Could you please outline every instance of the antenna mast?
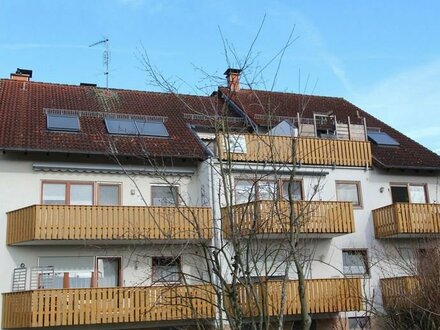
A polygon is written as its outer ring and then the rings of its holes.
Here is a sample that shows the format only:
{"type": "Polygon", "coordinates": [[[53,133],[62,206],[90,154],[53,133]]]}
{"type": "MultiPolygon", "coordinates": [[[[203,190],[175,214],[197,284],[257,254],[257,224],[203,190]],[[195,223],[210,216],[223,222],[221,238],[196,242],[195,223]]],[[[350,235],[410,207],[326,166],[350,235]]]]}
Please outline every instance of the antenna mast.
{"type": "Polygon", "coordinates": [[[103,54],[103,64],[105,68],[105,70],[104,74],[106,77],[106,89],[108,89],[109,75],[109,65],[110,59],[109,44],[109,40],[108,38],[104,38],[104,39],[89,45],[89,47],[93,47],[102,44],[104,44],[105,48],[103,54]]]}

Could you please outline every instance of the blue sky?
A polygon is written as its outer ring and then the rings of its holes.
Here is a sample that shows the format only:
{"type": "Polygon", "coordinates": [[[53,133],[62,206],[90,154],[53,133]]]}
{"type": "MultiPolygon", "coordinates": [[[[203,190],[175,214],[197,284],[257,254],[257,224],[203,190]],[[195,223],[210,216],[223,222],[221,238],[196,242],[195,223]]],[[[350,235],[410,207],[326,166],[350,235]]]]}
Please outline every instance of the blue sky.
{"type": "MultiPolygon", "coordinates": [[[[77,0],[51,1],[0,0],[0,77],[5,78],[18,67],[34,69],[33,80],[73,84],[84,82],[94,82],[101,86],[105,85],[102,62],[102,47],[88,48],[89,44],[100,40],[104,36],[110,39],[111,58],[110,71],[110,87],[146,90],[158,90],[149,84],[140,64],[138,50],[143,44],[156,68],[177,83],[181,92],[191,93],[208,84],[200,70],[220,76],[227,67],[220,31],[233,46],[239,56],[245,56],[264,16],[266,21],[254,48],[255,66],[264,66],[282,48],[294,26],[294,37],[299,37],[285,53],[274,89],[277,90],[343,97],[440,154],[440,21],[438,17],[440,1],[411,1],[407,0],[371,1],[336,0],[332,1],[224,1],[140,0],[105,0],[95,1],[77,0]]],[[[259,87],[263,88],[271,85],[277,62],[273,62],[265,71],[259,87]]]]}

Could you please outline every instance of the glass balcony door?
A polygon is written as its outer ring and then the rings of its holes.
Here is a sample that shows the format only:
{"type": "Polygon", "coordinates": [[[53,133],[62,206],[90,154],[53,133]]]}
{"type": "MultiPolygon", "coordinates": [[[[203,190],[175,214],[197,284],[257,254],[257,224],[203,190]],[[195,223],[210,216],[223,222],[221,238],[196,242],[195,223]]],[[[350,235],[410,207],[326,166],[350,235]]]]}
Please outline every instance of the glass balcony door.
{"type": "Polygon", "coordinates": [[[97,287],[116,287],[120,286],[121,280],[120,282],[121,259],[118,257],[97,257],[97,287]]]}

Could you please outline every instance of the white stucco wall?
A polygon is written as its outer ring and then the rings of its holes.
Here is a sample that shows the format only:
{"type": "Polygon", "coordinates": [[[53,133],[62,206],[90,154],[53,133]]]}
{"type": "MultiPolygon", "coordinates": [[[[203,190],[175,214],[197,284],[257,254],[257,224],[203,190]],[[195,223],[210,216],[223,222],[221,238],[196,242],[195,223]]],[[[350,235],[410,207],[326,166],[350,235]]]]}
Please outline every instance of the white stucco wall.
{"type": "MultiPolygon", "coordinates": [[[[39,256],[122,256],[123,284],[127,286],[151,284],[151,256],[172,256],[182,252],[182,263],[185,273],[205,276],[205,262],[197,256],[201,254],[195,246],[178,244],[145,244],[137,245],[129,244],[100,246],[79,244],[71,246],[6,246],[6,212],[41,202],[41,180],[53,180],[107,182],[121,183],[122,189],[122,205],[142,205],[151,203],[150,184],[165,184],[161,178],[146,175],[128,176],[120,174],[53,172],[32,171],[32,165],[35,160],[34,156],[21,154],[17,156],[8,153],[0,156],[0,228],[1,232],[0,239],[0,259],[3,265],[0,275],[0,292],[7,292],[11,290],[12,270],[23,262],[27,267],[37,266],[39,256]]],[[[429,202],[436,203],[440,202],[439,177],[429,173],[409,171],[402,172],[398,171],[390,172],[377,169],[330,167],[309,167],[303,166],[301,170],[305,171],[326,172],[325,176],[299,175],[297,179],[302,179],[306,199],[318,183],[319,189],[313,200],[336,201],[336,181],[359,181],[361,187],[362,207],[354,209],[355,229],[354,233],[331,238],[303,238],[300,243],[304,250],[313,254],[313,262],[307,272],[307,278],[328,278],[343,277],[342,249],[368,249],[369,258],[373,263],[367,283],[369,294],[375,293],[376,300],[380,304],[379,277],[398,275],[400,270],[389,268],[389,261],[382,259],[384,253],[402,246],[412,248],[423,245],[423,240],[411,239],[387,239],[375,240],[371,210],[391,204],[390,183],[415,183],[427,185],[429,202]]],[[[187,204],[193,206],[206,206],[211,205],[215,208],[216,226],[220,229],[218,192],[221,180],[213,170],[215,188],[211,189],[210,177],[211,173],[208,161],[195,166],[188,163],[186,169],[194,169],[194,176],[167,176],[167,180],[179,185],[180,193],[187,204]]],[[[77,159],[64,157],[38,156],[38,161],[50,162],[53,158],[55,162],[74,163],[77,159]]],[[[292,279],[296,278],[295,272],[293,268],[289,273],[292,279]]],[[[234,177],[245,177],[242,173],[233,173],[234,177]]],[[[277,244],[274,240],[265,242],[269,244],[277,244]]]]}
{"type": "MultiPolygon", "coordinates": [[[[71,257],[84,256],[122,256],[122,277],[124,286],[145,285],[151,285],[151,256],[174,256],[181,255],[181,261],[183,272],[194,276],[188,276],[188,281],[193,284],[198,276],[206,276],[206,263],[199,257],[201,254],[197,247],[181,242],[177,244],[156,242],[152,245],[147,242],[140,243],[118,242],[122,245],[106,245],[88,244],[77,242],[73,245],[54,244],[46,246],[42,245],[30,246],[6,246],[6,236],[7,212],[35,204],[41,204],[41,185],[43,180],[102,182],[120,183],[121,187],[121,205],[142,206],[151,204],[150,186],[156,184],[165,184],[164,180],[159,177],[144,175],[129,176],[122,174],[88,173],[68,172],[45,172],[32,170],[32,164],[36,161],[41,161],[41,156],[18,154],[8,154],[0,156],[0,179],[2,183],[0,190],[0,243],[2,247],[0,251],[0,259],[2,263],[2,272],[0,272],[0,292],[10,292],[12,287],[12,279],[13,269],[23,263],[28,267],[38,266],[38,258],[44,256],[67,256],[71,257]]],[[[194,175],[174,176],[167,176],[167,180],[178,185],[181,196],[187,206],[202,206],[201,185],[202,180],[198,179],[199,171],[196,165],[189,164],[185,169],[194,171],[194,175]]],[[[75,159],[72,155],[68,158],[58,157],[54,159],[57,163],[70,164],[76,164],[75,159]]],[[[47,163],[53,159],[49,155],[42,158],[47,163]]],[[[28,272],[28,289],[30,272],[28,272]]]]}

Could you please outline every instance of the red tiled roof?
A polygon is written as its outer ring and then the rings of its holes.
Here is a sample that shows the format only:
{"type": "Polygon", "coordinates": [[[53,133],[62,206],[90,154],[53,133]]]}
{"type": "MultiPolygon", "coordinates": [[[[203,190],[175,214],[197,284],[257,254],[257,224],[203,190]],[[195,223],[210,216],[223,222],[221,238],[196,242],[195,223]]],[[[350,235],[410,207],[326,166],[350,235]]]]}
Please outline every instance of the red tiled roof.
{"type": "MultiPolygon", "coordinates": [[[[241,90],[232,94],[225,88],[220,88],[219,91],[224,93],[230,97],[234,103],[238,106],[257,124],[263,126],[268,126],[267,115],[283,117],[296,117],[299,112],[302,118],[313,118],[313,113],[335,114],[338,122],[347,122],[347,118],[350,117],[350,122],[355,123],[361,121],[361,118],[365,118],[367,127],[378,127],[400,143],[400,147],[390,147],[380,146],[372,143],[372,151],[375,165],[387,168],[408,168],[431,169],[440,170],[440,156],[429,150],[423,146],[342,98],[306,95],[290,93],[273,92],[254,90],[241,90]]],[[[276,120],[271,122],[272,126],[277,124],[276,120]]]]}
{"type": "Polygon", "coordinates": [[[139,156],[147,154],[151,156],[164,157],[191,158],[201,159],[205,157],[204,149],[188,126],[183,115],[188,107],[198,108],[206,101],[203,97],[184,95],[175,96],[171,94],[97,88],[91,87],[17,81],[4,79],[0,81],[0,149],[25,150],[31,151],[36,150],[58,152],[111,154],[113,149],[118,155],[134,155],[139,156]],[[166,117],[164,124],[170,134],[169,138],[111,135],[107,133],[103,118],[98,115],[104,113],[123,114],[166,117]],[[76,133],[68,132],[56,132],[47,130],[45,109],[58,109],[90,112],[96,115],[80,116],[81,132],[76,133]]]}

